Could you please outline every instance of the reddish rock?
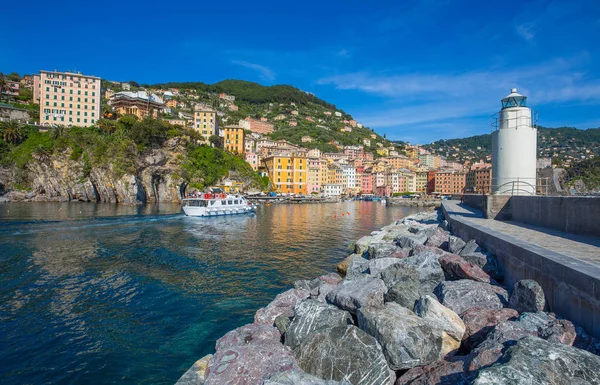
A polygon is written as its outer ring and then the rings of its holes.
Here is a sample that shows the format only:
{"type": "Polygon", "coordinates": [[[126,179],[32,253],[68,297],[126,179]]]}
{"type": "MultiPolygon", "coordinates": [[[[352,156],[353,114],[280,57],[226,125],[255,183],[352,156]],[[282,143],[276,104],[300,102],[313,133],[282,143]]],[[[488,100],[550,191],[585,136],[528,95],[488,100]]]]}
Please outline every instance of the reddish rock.
{"type": "Polygon", "coordinates": [[[281,336],[277,328],[264,324],[248,324],[228,332],[216,342],[216,350],[220,350],[235,346],[241,346],[250,344],[273,343],[279,343],[281,336]]]}
{"type": "Polygon", "coordinates": [[[447,249],[448,247],[449,234],[441,228],[437,227],[429,237],[425,244],[425,245],[429,246],[438,247],[443,249],[447,249]]]}
{"type": "Polygon", "coordinates": [[[260,324],[264,324],[273,325],[276,318],[282,315],[289,317],[293,316],[293,308],[301,301],[309,297],[310,293],[308,290],[295,289],[291,289],[276,296],[276,297],[270,304],[265,307],[260,309],[255,313],[254,322],[260,324]]]}
{"type": "Polygon", "coordinates": [[[459,256],[454,254],[447,253],[438,259],[438,260],[447,278],[454,280],[464,279],[468,279],[479,282],[487,283],[491,282],[490,276],[475,264],[468,262],[459,256]]]}
{"type": "Polygon", "coordinates": [[[498,309],[472,308],[465,311],[461,316],[466,328],[465,333],[463,336],[462,346],[469,350],[471,350],[482,342],[490,331],[498,324],[503,321],[512,320],[516,319],[519,315],[517,311],[508,308],[498,309]]]}
{"type": "Polygon", "coordinates": [[[224,349],[218,350],[210,361],[209,365],[206,371],[206,385],[217,385],[224,384],[235,385],[262,384],[264,380],[270,377],[275,373],[283,372],[289,370],[299,370],[298,365],[292,354],[290,349],[277,342],[277,343],[250,344],[242,346],[234,346],[224,349]]]}
{"type": "Polygon", "coordinates": [[[437,247],[425,245],[417,245],[410,251],[410,255],[416,255],[420,253],[425,251],[429,251],[439,256],[443,256],[443,255],[447,254],[447,252],[437,247]]]}
{"type": "Polygon", "coordinates": [[[342,280],[342,278],[339,274],[335,273],[328,273],[330,274],[323,275],[317,278],[321,281],[326,284],[331,285],[335,285],[339,284],[342,280]]]}
{"type": "Polygon", "coordinates": [[[464,357],[451,357],[446,360],[441,360],[425,366],[416,367],[409,370],[396,380],[395,385],[450,385],[462,383],[470,376],[464,371],[465,361],[464,357]]]}

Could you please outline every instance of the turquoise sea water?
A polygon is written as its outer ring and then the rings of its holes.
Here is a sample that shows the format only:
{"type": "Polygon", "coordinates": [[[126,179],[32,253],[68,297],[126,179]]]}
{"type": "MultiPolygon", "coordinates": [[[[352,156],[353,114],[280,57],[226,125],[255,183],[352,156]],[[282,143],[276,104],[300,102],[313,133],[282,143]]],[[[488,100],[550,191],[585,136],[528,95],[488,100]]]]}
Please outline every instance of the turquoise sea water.
{"type": "Polygon", "coordinates": [[[104,204],[50,203],[0,204],[0,384],[86,383],[172,384],[200,357],[213,352],[215,340],[231,329],[253,321],[253,313],[298,279],[310,278],[335,270],[335,264],[348,255],[347,245],[356,239],[418,210],[413,208],[387,207],[377,202],[345,202],[347,203],[260,206],[256,215],[209,218],[185,218],[178,205],[129,207],[104,204]]]}

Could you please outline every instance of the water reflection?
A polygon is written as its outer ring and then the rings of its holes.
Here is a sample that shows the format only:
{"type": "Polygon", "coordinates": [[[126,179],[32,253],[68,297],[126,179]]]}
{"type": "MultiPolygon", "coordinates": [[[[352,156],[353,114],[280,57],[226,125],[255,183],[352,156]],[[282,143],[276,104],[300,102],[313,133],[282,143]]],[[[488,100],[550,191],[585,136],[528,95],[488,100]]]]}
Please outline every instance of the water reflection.
{"type": "Polygon", "coordinates": [[[254,312],[297,279],[313,277],[328,271],[347,254],[346,244],[416,210],[386,206],[377,203],[348,202],[336,204],[260,206],[256,215],[191,219],[180,214],[180,206],[132,206],[69,204],[11,204],[0,206],[0,345],[1,377],[4,383],[76,382],[81,383],[172,383],[199,357],[212,351],[216,339],[229,330],[252,320],[254,312]]]}

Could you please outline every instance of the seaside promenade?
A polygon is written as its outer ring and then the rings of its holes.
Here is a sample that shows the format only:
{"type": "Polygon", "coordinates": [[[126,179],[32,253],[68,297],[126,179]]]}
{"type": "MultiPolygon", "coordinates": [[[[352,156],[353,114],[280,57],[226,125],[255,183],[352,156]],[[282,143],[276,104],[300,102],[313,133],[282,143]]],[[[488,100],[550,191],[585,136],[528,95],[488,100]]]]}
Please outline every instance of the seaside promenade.
{"type": "Polygon", "coordinates": [[[464,239],[476,239],[478,243],[497,256],[505,275],[504,283],[508,288],[521,279],[534,279],[542,286],[550,310],[583,326],[586,331],[596,337],[600,336],[600,238],[570,233],[510,220],[487,219],[480,210],[455,200],[442,202],[442,208],[453,232],[464,239]]]}

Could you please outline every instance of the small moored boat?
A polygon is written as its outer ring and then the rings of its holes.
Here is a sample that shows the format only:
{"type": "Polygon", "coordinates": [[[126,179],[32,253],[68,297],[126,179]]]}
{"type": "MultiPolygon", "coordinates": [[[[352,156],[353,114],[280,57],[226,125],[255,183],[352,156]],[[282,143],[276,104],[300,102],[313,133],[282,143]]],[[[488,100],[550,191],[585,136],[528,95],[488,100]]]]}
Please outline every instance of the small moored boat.
{"type": "Polygon", "coordinates": [[[214,193],[204,193],[192,198],[187,198],[182,200],[183,206],[183,210],[187,216],[198,216],[202,217],[213,216],[231,215],[251,213],[256,211],[256,206],[250,203],[242,195],[237,195],[214,193]]]}

